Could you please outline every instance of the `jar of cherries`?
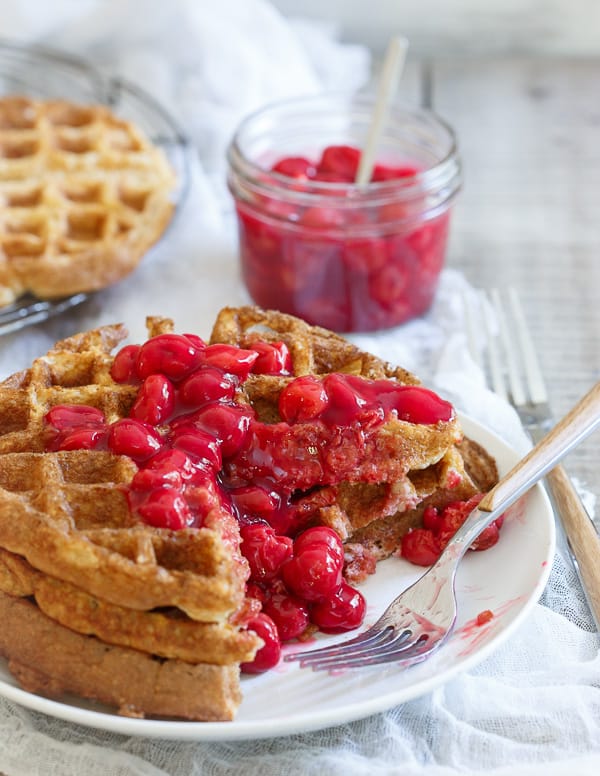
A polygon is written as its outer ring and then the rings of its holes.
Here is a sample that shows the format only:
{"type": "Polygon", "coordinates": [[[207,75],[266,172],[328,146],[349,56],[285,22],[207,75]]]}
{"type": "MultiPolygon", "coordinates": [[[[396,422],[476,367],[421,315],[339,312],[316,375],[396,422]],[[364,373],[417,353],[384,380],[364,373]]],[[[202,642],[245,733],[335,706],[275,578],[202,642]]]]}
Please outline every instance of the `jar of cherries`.
{"type": "Polygon", "coordinates": [[[316,324],[341,332],[370,331],[392,327],[425,313],[432,303],[445,259],[451,206],[461,185],[461,167],[454,132],[443,120],[428,110],[392,107],[379,144],[370,181],[361,186],[354,182],[373,111],[373,101],[368,97],[335,95],[295,99],[270,105],[245,119],[234,135],[228,151],[228,184],[236,205],[242,277],[252,298],[260,306],[290,313],[316,324]]]}

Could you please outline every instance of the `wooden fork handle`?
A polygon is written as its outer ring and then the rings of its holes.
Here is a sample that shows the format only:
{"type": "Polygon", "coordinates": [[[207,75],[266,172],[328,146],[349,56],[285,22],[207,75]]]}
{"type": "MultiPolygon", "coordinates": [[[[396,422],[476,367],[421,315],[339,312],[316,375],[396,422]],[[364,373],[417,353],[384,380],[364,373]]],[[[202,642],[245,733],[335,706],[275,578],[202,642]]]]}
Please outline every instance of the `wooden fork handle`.
{"type": "Polygon", "coordinates": [[[600,536],[585,509],[570,479],[562,466],[558,465],[546,475],[546,481],[554,501],[567,539],[577,565],[586,596],[597,626],[600,627],[600,536]]]}
{"type": "Polygon", "coordinates": [[[486,494],[479,504],[479,510],[490,512],[502,508],[506,508],[560,462],[563,457],[600,425],[600,382],[598,382],[535,446],[523,459],[486,494]]]}

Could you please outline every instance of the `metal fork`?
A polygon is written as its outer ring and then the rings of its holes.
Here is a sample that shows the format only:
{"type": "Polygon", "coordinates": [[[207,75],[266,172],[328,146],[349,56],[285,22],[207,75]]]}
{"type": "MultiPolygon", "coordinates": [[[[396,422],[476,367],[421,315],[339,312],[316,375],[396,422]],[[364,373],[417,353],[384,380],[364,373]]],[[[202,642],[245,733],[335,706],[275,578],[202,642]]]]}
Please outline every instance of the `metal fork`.
{"type": "MultiPolygon", "coordinates": [[[[521,301],[515,289],[511,287],[502,295],[498,289],[492,289],[489,294],[480,291],[478,314],[474,314],[472,302],[465,302],[465,320],[471,354],[484,373],[489,372],[491,385],[495,393],[512,403],[533,442],[538,442],[554,423],[548,400],[547,390],[521,301]],[[485,341],[483,352],[479,347],[477,332],[483,330],[485,341]]],[[[600,630],[600,537],[570,479],[562,466],[557,466],[545,477],[555,514],[559,519],[559,539],[566,544],[575,570],[579,578],[597,629],[600,630]]]]}
{"type": "Polygon", "coordinates": [[[69,297],[58,300],[42,301],[28,295],[8,306],[0,309],[0,336],[16,331],[23,328],[46,320],[82,303],[88,298],[88,294],[80,293],[69,297]]]}
{"type": "Polygon", "coordinates": [[[392,662],[406,667],[425,660],[441,646],[452,631],[456,618],[455,574],[460,561],[471,544],[485,528],[556,465],[570,451],[600,425],[600,383],[597,383],[553,429],[487,494],[470,514],[449,543],[439,559],[428,571],[394,600],[374,625],[358,636],[340,645],[286,655],[285,661],[299,660],[302,666],[309,666],[316,670],[337,670],[363,667],[392,662]]]}

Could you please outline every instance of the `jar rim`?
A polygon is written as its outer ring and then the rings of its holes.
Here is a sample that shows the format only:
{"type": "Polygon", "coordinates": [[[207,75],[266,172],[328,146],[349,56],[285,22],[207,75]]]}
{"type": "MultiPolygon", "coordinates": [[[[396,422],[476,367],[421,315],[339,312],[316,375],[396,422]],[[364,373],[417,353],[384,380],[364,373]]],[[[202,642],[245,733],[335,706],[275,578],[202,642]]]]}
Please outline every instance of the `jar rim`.
{"type": "MultiPolygon", "coordinates": [[[[404,192],[407,198],[413,197],[415,188],[422,192],[438,188],[441,183],[456,172],[448,170],[458,164],[458,145],[455,132],[447,121],[430,108],[410,106],[404,103],[396,103],[390,109],[389,118],[405,116],[428,122],[431,128],[443,131],[446,135],[448,148],[443,156],[432,165],[416,172],[412,176],[380,181],[371,181],[360,185],[353,182],[343,182],[312,180],[302,181],[306,195],[312,198],[321,194],[330,200],[338,195],[347,200],[350,196],[355,202],[362,197],[384,196],[392,191],[396,197],[404,192]]],[[[293,193],[295,199],[299,194],[296,179],[271,170],[268,166],[248,158],[242,149],[242,140],[245,134],[260,120],[292,107],[321,106],[323,110],[331,113],[331,109],[336,103],[372,111],[376,98],[368,93],[325,92],[317,95],[306,95],[273,101],[262,106],[242,119],[232,137],[227,150],[227,159],[232,170],[241,175],[247,180],[260,181],[260,188],[271,193],[277,191],[279,197],[286,188],[296,187],[293,193]]]]}

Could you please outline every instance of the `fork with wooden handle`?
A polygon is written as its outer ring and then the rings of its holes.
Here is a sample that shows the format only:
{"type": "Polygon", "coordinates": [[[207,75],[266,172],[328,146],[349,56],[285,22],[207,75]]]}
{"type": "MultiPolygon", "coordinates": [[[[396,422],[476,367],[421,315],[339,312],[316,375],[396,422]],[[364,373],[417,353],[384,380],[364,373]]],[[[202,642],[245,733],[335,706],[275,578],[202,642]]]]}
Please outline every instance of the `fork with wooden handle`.
{"type": "MultiPolygon", "coordinates": [[[[472,303],[465,299],[465,318],[472,356],[483,369],[487,361],[493,391],[513,404],[525,429],[536,444],[551,429],[554,422],[539,361],[519,297],[515,288],[509,288],[502,296],[497,288],[488,293],[480,292],[480,310],[474,311],[472,303]],[[486,340],[485,359],[481,359],[477,344],[477,333],[483,332],[486,340]],[[495,314],[495,330],[488,316],[491,309],[495,314]]],[[[600,537],[566,471],[560,464],[546,475],[546,482],[558,524],[559,541],[566,542],[571,560],[578,576],[597,630],[600,631],[600,537]]]]}
{"type": "Polygon", "coordinates": [[[454,627],[457,611],[455,588],[455,574],[461,560],[469,547],[485,528],[554,467],[566,455],[600,425],[600,383],[597,383],[557,425],[486,494],[455,534],[436,563],[412,585],[401,593],[388,607],[374,625],[355,638],[336,646],[286,655],[285,661],[299,660],[301,666],[309,666],[316,670],[335,670],[359,668],[393,662],[404,668],[427,659],[444,643],[454,627]]]}

